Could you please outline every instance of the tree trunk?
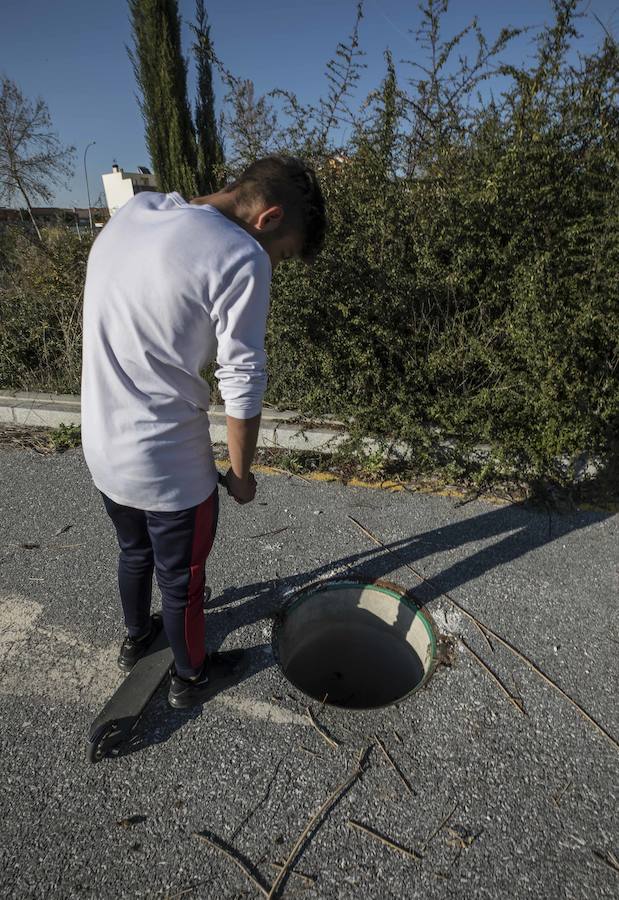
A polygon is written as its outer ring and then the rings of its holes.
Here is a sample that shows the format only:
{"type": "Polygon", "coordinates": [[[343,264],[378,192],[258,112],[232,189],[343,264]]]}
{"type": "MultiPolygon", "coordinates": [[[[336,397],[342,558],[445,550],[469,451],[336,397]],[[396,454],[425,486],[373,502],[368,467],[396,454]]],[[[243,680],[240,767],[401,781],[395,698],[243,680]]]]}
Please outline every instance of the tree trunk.
{"type": "Polygon", "coordinates": [[[15,180],[20,191],[24,198],[26,202],[31,221],[36,233],[39,240],[42,244],[42,236],[33,215],[32,208],[28,197],[24,189],[18,176],[15,174],[15,180]]]}

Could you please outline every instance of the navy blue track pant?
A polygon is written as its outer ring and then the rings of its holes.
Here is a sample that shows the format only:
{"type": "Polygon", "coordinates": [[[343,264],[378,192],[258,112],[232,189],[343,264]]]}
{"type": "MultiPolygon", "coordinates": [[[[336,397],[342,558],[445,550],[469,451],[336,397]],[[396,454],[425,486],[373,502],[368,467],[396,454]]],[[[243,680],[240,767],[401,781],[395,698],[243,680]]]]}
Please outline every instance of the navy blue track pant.
{"type": "Polygon", "coordinates": [[[106,509],[115,527],[120,549],[118,569],[118,580],[126,627],[130,636],[138,637],[149,629],[153,569],[162,595],[162,608],[164,628],[174,655],[176,670],[181,677],[189,677],[199,673],[205,657],[205,619],[203,605],[205,581],[205,563],[215,539],[219,509],[218,487],[199,505],[176,512],[151,512],[120,505],[101,492],[106,509]]]}

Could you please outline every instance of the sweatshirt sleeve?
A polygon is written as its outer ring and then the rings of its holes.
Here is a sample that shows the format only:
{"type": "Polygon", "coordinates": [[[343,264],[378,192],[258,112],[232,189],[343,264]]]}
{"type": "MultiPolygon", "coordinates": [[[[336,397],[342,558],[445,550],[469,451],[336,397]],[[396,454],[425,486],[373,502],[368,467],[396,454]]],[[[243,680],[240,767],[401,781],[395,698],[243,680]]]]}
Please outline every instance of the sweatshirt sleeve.
{"type": "Polygon", "coordinates": [[[247,261],[239,268],[231,284],[214,302],[211,313],[217,339],[216,376],[224,403],[226,414],[242,420],[257,416],[262,410],[262,400],[267,384],[265,341],[266,326],[270,299],[270,260],[265,252],[247,261]]]}

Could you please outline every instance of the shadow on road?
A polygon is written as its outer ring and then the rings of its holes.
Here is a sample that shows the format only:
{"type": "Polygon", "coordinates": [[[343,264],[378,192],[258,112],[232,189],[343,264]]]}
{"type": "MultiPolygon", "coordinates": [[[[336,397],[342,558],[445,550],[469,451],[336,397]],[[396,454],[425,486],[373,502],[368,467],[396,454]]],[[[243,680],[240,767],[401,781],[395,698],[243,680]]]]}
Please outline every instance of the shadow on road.
{"type": "MultiPolygon", "coordinates": [[[[376,547],[332,559],[323,564],[287,577],[228,587],[207,605],[207,640],[211,651],[220,646],[228,635],[241,628],[272,616],[280,609],[284,596],[341,569],[372,580],[386,577],[407,563],[413,565],[430,554],[445,553],[473,542],[496,540],[431,576],[432,584],[420,583],[412,592],[420,605],[425,606],[446,592],[450,592],[496,568],[561,539],[575,531],[605,521],[612,513],[600,512],[578,512],[550,517],[546,514],[516,504],[491,510],[461,521],[385,544],[386,548],[376,547]]],[[[173,711],[166,702],[167,684],[158,690],[142,722],[135,742],[122,750],[123,755],[166,740],[179,728],[202,713],[202,707],[187,711],[173,711]]],[[[250,667],[243,675],[244,680],[275,664],[269,646],[265,643],[249,649],[250,667]]],[[[351,521],[352,532],[361,534],[351,521]]]]}

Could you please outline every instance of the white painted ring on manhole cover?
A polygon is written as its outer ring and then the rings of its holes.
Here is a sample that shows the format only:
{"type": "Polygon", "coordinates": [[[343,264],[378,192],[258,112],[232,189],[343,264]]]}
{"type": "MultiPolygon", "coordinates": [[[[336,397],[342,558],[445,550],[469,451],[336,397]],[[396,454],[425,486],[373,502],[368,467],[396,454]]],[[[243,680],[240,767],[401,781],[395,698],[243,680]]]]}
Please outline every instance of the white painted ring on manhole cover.
{"type": "Polygon", "coordinates": [[[283,673],[292,684],[311,697],[334,706],[361,709],[381,707],[397,702],[426,684],[434,669],[437,657],[437,632],[431,616],[404,589],[385,581],[368,582],[355,579],[334,579],[316,583],[290,597],[276,618],[273,633],[273,648],[283,673]]]}

